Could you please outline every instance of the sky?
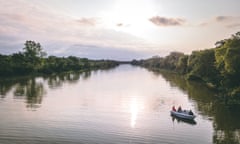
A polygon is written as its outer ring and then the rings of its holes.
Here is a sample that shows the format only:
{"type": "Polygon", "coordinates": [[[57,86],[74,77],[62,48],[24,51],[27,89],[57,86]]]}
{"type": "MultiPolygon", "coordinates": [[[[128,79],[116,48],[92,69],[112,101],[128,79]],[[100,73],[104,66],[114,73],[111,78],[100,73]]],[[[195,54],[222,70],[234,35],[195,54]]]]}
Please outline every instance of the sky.
{"type": "Polygon", "coordinates": [[[142,59],[157,55],[161,56],[165,56],[174,51],[182,52],[188,54],[195,50],[200,50],[214,47],[215,42],[229,37],[240,30],[240,0],[0,0],[0,54],[10,54],[22,51],[26,40],[33,40],[40,43],[48,55],[62,56],[66,57],[70,55],[95,59],[110,59],[123,60],[142,59]]]}

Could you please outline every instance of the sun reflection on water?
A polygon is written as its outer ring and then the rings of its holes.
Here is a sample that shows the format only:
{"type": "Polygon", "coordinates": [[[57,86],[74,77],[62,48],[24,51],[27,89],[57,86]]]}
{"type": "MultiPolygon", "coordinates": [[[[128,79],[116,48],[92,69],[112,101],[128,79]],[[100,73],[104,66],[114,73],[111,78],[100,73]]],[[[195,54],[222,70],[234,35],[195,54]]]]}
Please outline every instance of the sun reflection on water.
{"type": "Polygon", "coordinates": [[[132,98],[131,105],[131,127],[134,128],[135,127],[137,118],[138,110],[136,99],[135,97],[133,100],[132,98]]]}
{"type": "Polygon", "coordinates": [[[131,121],[130,125],[131,123],[131,128],[135,128],[137,120],[140,110],[142,110],[144,108],[143,105],[142,106],[136,98],[133,98],[130,103],[130,109],[131,117],[131,121]]]}

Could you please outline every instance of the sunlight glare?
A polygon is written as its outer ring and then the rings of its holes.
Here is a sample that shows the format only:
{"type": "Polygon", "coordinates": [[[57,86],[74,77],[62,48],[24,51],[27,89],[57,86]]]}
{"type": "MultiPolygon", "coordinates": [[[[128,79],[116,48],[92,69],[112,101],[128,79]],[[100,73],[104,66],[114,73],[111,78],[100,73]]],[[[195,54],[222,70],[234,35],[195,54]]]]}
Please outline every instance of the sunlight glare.
{"type": "Polygon", "coordinates": [[[135,97],[133,100],[132,98],[131,105],[131,127],[134,128],[136,124],[137,115],[138,113],[138,109],[136,99],[135,97]]]}
{"type": "Polygon", "coordinates": [[[135,98],[132,98],[130,103],[130,107],[131,121],[130,126],[131,124],[131,128],[135,128],[137,119],[139,112],[143,110],[144,108],[143,103],[139,103],[141,102],[135,98]]]}
{"type": "Polygon", "coordinates": [[[148,30],[150,24],[148,20],[149,18],[155,14],[154,11],[154,6],[153,2],[145,0],[130,0],[132,1],[126,0],[120,0],[115,3],[115,4],[114,8],[105,14],[105,25],[109,28],[113,29],[117,31],[120,31],[132,34],[132,35],[139,36],[143,35],[143,33],[141,32],[148,30]]]}

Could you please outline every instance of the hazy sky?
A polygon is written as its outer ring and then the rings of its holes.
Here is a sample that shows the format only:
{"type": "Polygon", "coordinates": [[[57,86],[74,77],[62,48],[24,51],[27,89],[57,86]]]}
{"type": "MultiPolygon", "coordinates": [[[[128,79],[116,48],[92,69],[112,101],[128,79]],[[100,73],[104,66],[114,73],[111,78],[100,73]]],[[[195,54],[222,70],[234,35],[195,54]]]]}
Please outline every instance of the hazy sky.
{"type": "Polygon", "coordinates": [[[214,43],[219,40],[226,38],[240,30],[240,0],[0,0],[0,53],[4,54],[8,54],[20,51],[23,47],[25,40],[33,40],[41,43],[44,49],[49,55],[64,56],[74,55],[79,57],[98,58],[96,59],[107,58],[125,60],[136,58],[146,58],[155,55],[163,56],[172,51],[178,51],[188,53],[192,51],[214,47],[214,43]]]}

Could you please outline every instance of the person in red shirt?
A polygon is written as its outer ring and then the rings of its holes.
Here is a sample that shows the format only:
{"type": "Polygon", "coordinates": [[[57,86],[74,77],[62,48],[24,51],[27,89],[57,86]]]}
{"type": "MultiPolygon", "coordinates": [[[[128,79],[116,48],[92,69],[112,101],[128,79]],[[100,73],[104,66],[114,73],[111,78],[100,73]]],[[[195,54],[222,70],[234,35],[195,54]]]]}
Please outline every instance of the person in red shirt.
{"type": "Polygon", "coordinates": [[[176,111],[175,106],[173,106],[172,109],[172,111],[176,111]]]}

